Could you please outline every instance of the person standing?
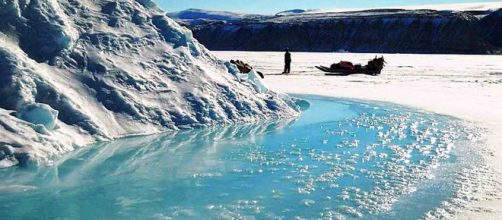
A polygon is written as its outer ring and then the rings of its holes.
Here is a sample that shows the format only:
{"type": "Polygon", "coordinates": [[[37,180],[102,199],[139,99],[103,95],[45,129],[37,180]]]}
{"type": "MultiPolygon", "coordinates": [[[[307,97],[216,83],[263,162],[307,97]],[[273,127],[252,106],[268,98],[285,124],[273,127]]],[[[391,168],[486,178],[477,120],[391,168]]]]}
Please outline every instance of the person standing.
{"type": "Polygon", "coordinates": [[[291,70],[291,55],[289,51],[289,48],[286,48],[286,49],[284,57],[285,65],[284,69],[283,74],[289,74],[291,70]]]}

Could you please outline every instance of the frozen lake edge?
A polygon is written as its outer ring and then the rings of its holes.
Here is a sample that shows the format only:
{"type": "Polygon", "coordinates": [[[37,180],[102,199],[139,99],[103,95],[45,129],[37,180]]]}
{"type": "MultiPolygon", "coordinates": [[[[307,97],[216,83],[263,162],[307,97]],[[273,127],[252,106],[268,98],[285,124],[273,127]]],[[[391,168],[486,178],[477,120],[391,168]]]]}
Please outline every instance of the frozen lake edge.
{"type": "MultiPolygon", "coordinates": [[[[354,190],[360,188],[363,193],[368,189],[363,185],[357,185],[357,179],[348,182],[344,181],[345,177],[340,177],[340,180],[334,182],[340,184],[341,195],[337,190],[337,186],[328,187],[331,178],[325,179],[331,175],[336,175],[337,172],[349,172],[350,175],[360,175],[362,179],[366,171],[361,170],[361,174],[356,173],[352,174],[351,166],[362,163],[356,158],[366,155],[363,151],[373,152],[372,148],[365,148],[364,146],[370,144],[366,138],[372,139],[368,132],[373,133],[380,129],[392,131],[395,128],[376,128],[376,126],[371,125],[371,121],[382,122],[382,126],[388,125],[400,129],[409,129],[404,125],[399,125],[400,121],[407,123],[414,123],[414,118],[418,119],[420,125],[417,134],[420,138],[436,137],[436,134],[432,135],[426,135],[427,131],[440,134],[448,134],[449,125],[445,131],[436,128],[440,128],[454,122],[452,137],[444,136],[447,140],[442,140],[441,135],[437,137],[440,142],[446,141],[451,138],[456,139],[455,136],[467,131],[460,130],[460,133],[455,132],[458,120],[450,117],[438,115],[397,106],[393,104],[384,103],[374,104],[370,102],[353,101],[348,99],[338,99],[308,96],[307,99],[315,100],[316,107],[311,110],[291,126],[288,121],[280,121],[278,126],[270,126],[266,123],[257,125],[244,125],[228,127],[218,127],[195,130],[188,130],[168,133],[151,136],[128,138],[106,143],[99,143],[91,147],[85,148],[70,154],[62,159],[51,167],[41,167],[33,174],[29,171],[22,171],[11,174],[12,180],[5,179],[6,182],[1,190],[7,193],[0,197],[0,200],[7,201],[4,205],[11,207],[11,216],[16,216],[20,214],[18,211],[20,207],[16,205],[16,201],[40,201],[40,195],[55,191],[58,193],[48,193],[47,199],[56,201],[75,200],[75,205],[80,204],[86,207],[90,204],[79,202],[83,199],[77,199],[83,196],[97,199],[96,203],[103,203],[111,207],[123,204],[125,207],[119,212],[110,212],[115,216],[123,212],[128,213],[127,204],[142,200],[141,194],[136,194],[136,190],[146,190],[145,193],[153,189],[172,188],[171,184],[176,185],[178,181],[172,181],[171,178],[175,180],[180,179],[182,183],[192,179],[197,182],[203,181],[193,186],[197,188],[207,185],[215,187],[206,193],[216,194],[207,201],[211,204],[215,204],[217,213],[233,206],[225,203],[221,204],[224,209],[219,206],[220,199],[217,193],[222,184],[217,182],[212,185],[206,181],[213,179],[215,181],[219,179],[224,179],[224,182],[233,181],[232,176],[237,175],[243,177],[243,186],[254,183],[246,179],[253,177],[253,176],[260,179],[263,174],[285,175],[286,179],[280,178],[277,180],[283,180],[274,184],[275,189],[282,193],[278,194],[273,193],[273,198],[283,193],[290,196],[287,198],[295,198],[296,192],[291,195],[285,187],[293,183],[293,188],[299,183],[299,195],[307,205],[315,201],[319,205],[324,204],[334,208],[333,212],[314,212],[309,214],[305,213],[304,217],[314,217],[318,214],[326,215],[340,212],[344,215],[355,215],[355,217],[362,215],[368,217],[368,210],[372,210],[378,213],[386,209],[386,204],[395,204],[394,200],[387,201],[382,199],[381,194],[369,194],[377,197],[372,197],[354,190]],[[370,203],[365,203],[370,206],[363,206],[352,211],[351,205],[338,207],[343,199],[338,202],[323,201],[316,197],[308,196],[315,193],[328,192],[334,193],[333,199],[338,197],[345,198],[345,193],[358,202],[357,198],[376,199],[383,206],[375,206],[370,203]],[[344,140],[344,138],[352,138],[360,139],[362,146],[356,147],[350,147],[352,141],[346,143],[347,146],[340,148],[327,147],[340,141],[344,140]],[[107,187],[115,181],[119,181],[127,188],[120,185],[114,186],[112,191],[116,191],[111,198],[117,197],[120,201],[115,201],[119,204],[113,204],[113,201],[109,201],[111,190],[107,187]],[[338,134],[337,127],[341,125],[352,127],[346,134],[342,133],[338,134]],[[342,158],[340,166],[336,165],[339,162],[330,151],[348,152],[338,155],[342,158]],[[292,173],[288,172],[281,174],[281,167],[292,162],[292,167],[288,168],[292,173]],[[27,197],[24,199],[8,199],[10,194],[16,195],[16,191],[19,191],[18,196],[27,197]],[[336,108],[319,107],[318,102],[332,104],[336,108]],[[241,165],[235,164],[235,160],[242,157],[245,158],[247,162],[241,165]],[[249,143],[253,146],[248,153],[247,144],[241,145],[240,137],[245,139],[245,143],[249,143]],[[334,173],[329,169],[323,168],[325,163],[335,165],[334,173]],[[297,153],[305,151],[305,160],[300,160],[296,157],[297,153]],[[320,179],[311,185],[308,181],[312,175],[320,179]],[[270,151],[260,148],[261,144],[264,144],[275,150],[270,151]],[[265,136],[269,136],[270,133],[277,133],[268,138],[271,143],[263,140],[259,141],[265,136]],[[221,157],[219,152],[230,151],[231,153],[225,156],[221,157]],[[230,162],[230,167],[226,168],[229,165],[225,165],[221,159],[226,160],[226,163],[230,162]],[[103,197],[97,194],[98,191],[109,196],[103,197]],[[357,138],[350,133],[358,131],[363,133],[357,133],[357,138]],[[324,136],[325,141],[320,141],[323,139],[311,139],[315,137],[319,138],[324,136]],[[235,144],[242,147],[242,153],[240,148],[234,148],[235,144]],[[297,130],[289,135],[284,135],[295,129],[297,130]],[[278,137],[282,137],[281,141],[276,143],[278,137]],[[431,122],[431,130],[426,126],[431,122]],[[151,169],[151,165],[155,165],[156,169],[151,169]],[[353,181],[356,188],[350,186],[353,181]],[[292,182],[287,179],[292,176],[292,182]],[[312,141],[305,142],[304,138],[312,141]],[[333,120],[336,123],[327,123],[333,120]],[[280,129],[284,126],[289,129],[280,129]],[[8,184],[14,181],[15,185],[8,184]],[[354,111],[362,114],[354,114],[354,111]],[[287,144],[291,141],[291,147],[287,144]],[[324,171],[317,173],[319,169],[324,171]],[[314,133],[308,132],[313,129],[314,133]],[[376,117],[371,115],[376,113],[376,117]],[[79,189],[84,185],[84,189],[79,189]],[[255,141],[259,142],[256,146],[255,141]],[[312,143],[315,147],[311,148],[312,143]],[[233,134],[228,136],[225,134],[233,134]],[[348,151],[356,151],[351,153],[348,151]],[[235,158],[230,160],[227,158],[235,158]],[[135,190],[131,191],[131,187],[135,190]],[[425,136],[421,137],[423,133],[425,136]],[[279,130],[273,131],[278,128],[279,130]]],[[[386,194],[386,197],[393,195],[392,198],[401,198],[398,200],[403,200],[402,193],[413,195],[415,191],[419,192],[418,197],[409,195],[410,199],[404,199],[404,204],[398,205],[394,211],[398,216],[408,212],[407,216],[411,217],[418,214],[421,216],[420,212],[410,212],[406,210],[411,206],[406,205],[406,201],[414,203],[423,199],[423,192],[434,192],[439,189],[441,193],[441,187],[437,188],[439,183],[435,180],[441,179],[445,174],[448,181],[449,172],[440,171],[444,166],[447,170],[454,171],[454,177],[459,173],[457,169],[448,168],[447,162],[443,161],[449,157],[443,157],[441,164],[440,169],[433,168],[433,172],[429,174],[420,168],[416,169],[411,166],[409,171],[403,170],[402,171],[390,169],[388,175],[395,176],[396,179],[388,183],[392,186],[386,194]],[[421,181],[423,186],[408,185],[405,177],[400,177],[400,172],[418,176],[412,177],[411,182],[421,181]],[[426,190],[431,184],[421,175],[433,175],[432,182],[433,188],[426,190]]],[[[466,185],[458,184],[455,182],[447,182],[451,187],[455,187],[454,195],[462,196],[466,194],[470,195],[469,188],[477,188],[476,179],[479,175],[474,177],[468,176],[472,181],[466,185]]],[[[259,196],[253,200],[253,197],[239,197],[238,191],[222,197],[227,197],[234,198],[234,193],[240,200],[250,202],[249,208],[258,208],[262,206],[255,206],[253,201],[258,201],[258,204],[267,204],[276,200],[267,197],[263,198],[259,196]]],[[[157,211],[166,211],[162,207],[161,203],[155,201],[162,198],[162,201],[169,201],[170,196],[158,197],[157,193],[143,198],[144,202],[155,206],[157,211]]],[[[387,168],[381,167],[376,162],[376,166],[386,170],[392,167],[397,168],[401,166],[399,161],[406,158],[406,154],[399,156],[401,153],[394,155],[389,153],[389,157],[396,157],[397,161],[389,163],[391,167],[387,168]]],[[[136,208],[129,211],[140,211],[137,215],[145,217],[146,215],[151,214],[151,209],[141,206],[139,206],[144,208],[136,208]]],[[[70,211],[56,214],[48,210],[44,215],[53,217],[58,216],[63,217],[69,214],[79,214],[70,211]]],[[[449,211],[459,205],[455,197],[451,197],[451,204],[447,205],[449,211]]],[[[180,212],[194,209],[196,214],[201,210],[189,208],[185,210],[185,206],[176,206],[175,212],[180,212]]],[[[405,145],[398,147],[388,143],[389,149],[393,149],[403,153],[399,148],[407,149],[405,145]]],[[[47,204],[49,210],[52,210],[52,207],[61,206],[59,202],[52,202],[47,204]]],[[[101,213],[100,217],[105,217],[111,213],[101,210],[96,210],[96,213],[101,213]]],[[[259,180],[255,186],[258,189],[268,186],[259,180]]],[[[375,175],[377,181],[386,181],[376,173],[367,173],[371,176],[375,175]]],[[[392,212],[387,214],[383,214],[379,218],[389,219],[393,216],[392,212]]],[[[241,213],[249,213],[245,210],[233,210],[232,213],[236,214],[241,213]]],[[[297,207],[298,209],[308,211],[310,205],[297,207]]],[[[437,145],[439,149],[447,150],[445,156],[450,154],[448,148],[440,147],[442,145],[437,145]]],[[[258,196],[271,190],[257,190],[258,196]]],[[[26,210],[26,216],[32,216],[31,208],[26,210]]],[[[187,195],[186,200],[191,203],[195,199],[187,195]]],[[[420,210],[424,209],[429,211],[430,207],[422,205],[420,210]]],[[[92,214],[85,212],[82,216],[92,217],[92,214]]],[[[243,203],[239,203],[238,207],[249,207],[243,203]]],[[[433,201],[444,201],[442,196],[433,201]]],[[[275,209],[265,205],[264,210],[275,209]]],[[[177,191],[168,191],[167,195],[171,195],[177,191]]],[[[444,216],[440,212],[431,216],[444,216]]],[[[235,187],[239,188],[238,185],[230,184],[231,188],[235,187]]],[[[23,203],[23,205],[31,207],[33,205],[23,203]]],[[[452,149],[465,149],[460,146],[452,149]]],[[[481,174],[477,170],[472,174],[481,174]]],[[[465,198],[459,197],[460,201],[464,201],[465,198]]],[[[450,155],[461,155],[453,152],[450,155]]],[[[169,214],[165,217],[176,217],[169,214]]],[[[334,181],[339,177],[333,176],[334,181]]],[[[367,169],[372,170],[371,165],[367,169]]],[[[393,139],[398,140],[396,135],[393,139]]],[[[372,157],[369,153],[368,159],[372,157]]],[[[185,185],[180,189],[185,189],[185,185]]],[[[447,188],[445,192],[450,192],[447,188]]],[[[442,150],[438,152],[441,155],[442,150]]],[[[461,158],[455,160],[461,161],[461,158]]],[[[297,210],[292,213],[298,213],[297,210]]],[[[177,217],[183,218],[183,215],[177,217]]],[[[375,150],[380,151],[377,147],[375,150]]]]}
{"type": "MultiPolygon", "coordinates": [[[[240,59],[266,74],[265,83],[274,90],[295,94],[307,94],[343,98],[348,98],[388,102],[459,118],[474,123],[478,126],[486,129],[486,149],[481,150],[488,165],[497,176],[496,180],[500,182],[502,175],[502,140],[498,137],[502,136],[502,89],[502,56],[490,55],[460,55],[398,54],[350,53],[293,53],[292,75],[278,75],[282,71],[283,53],[277,52],[212,51],[222,59],[240,59]],[[315,69],[315,65],[326,65],[343,60],[364,63],[376,55],[385,57],[388,64],[380,76],[376,77],[357,75],[346,77],[327,77],[315,69]]],[[[474,209],[462,212],[454,216],[455,219],[475,219],[479,218],[494,219],[502,215],[502,197],[500,193],[480,192],[482,199],[471,204],[474,209]]],[[[498,192],[502,191],[497,185],[498,192]]]]}

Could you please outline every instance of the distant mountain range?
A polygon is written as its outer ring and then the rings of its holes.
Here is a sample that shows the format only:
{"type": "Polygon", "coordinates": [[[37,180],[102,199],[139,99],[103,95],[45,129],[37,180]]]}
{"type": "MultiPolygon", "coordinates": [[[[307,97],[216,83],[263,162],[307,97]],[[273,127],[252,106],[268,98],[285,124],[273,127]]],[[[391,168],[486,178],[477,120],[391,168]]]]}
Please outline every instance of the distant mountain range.
{"type": "Polygon", "coordinates": [[[268,17],[264,15],[247,14],[243,14],[231,12],[221,11],[211,11],[199,9],[189,9],[183,11],[171,13],[167,13],[168,16],[179,20],[184,20],[188,21],[197,20],[220,21],[235,21],[251,19],[256,19],[268,17]]]}
{"type": "Polygon", "coordinates": [[[229,12],[219,12],[194,9],[167,14],[193,31],[195,37],[208,48],[212,50],[280,51],[287,47],[297,51],[321,51],[325,52],[336,51],[360,52],[401,53],[438,53],[461,54],[502,54],[502,10],[496,7],[502,7],[502,3],[491,3],[484,5],[465,5],[458,7],[450,6],[453,10],[446,10],[447,6],[437,7],[445,10],[419,9],[381,9],[346,11],[324,10],[306,10],[298,9],[281,12],[274,15],[240,14],[229,12]],[[462,11],[456,10],[460,8],[469,10],[462,11]]]}

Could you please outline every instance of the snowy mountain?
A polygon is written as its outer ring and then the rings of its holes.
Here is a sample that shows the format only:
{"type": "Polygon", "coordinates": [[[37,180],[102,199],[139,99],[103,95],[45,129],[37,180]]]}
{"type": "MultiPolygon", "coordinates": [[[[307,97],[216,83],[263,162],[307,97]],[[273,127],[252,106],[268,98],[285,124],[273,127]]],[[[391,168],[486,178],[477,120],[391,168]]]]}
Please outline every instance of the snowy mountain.
{"type": "Polygon", "coordinates": [[[313,10],[297,9],[291,9],[293,10],[288,10],[280,12],[275,14],[275,16],[285,16],[301,14],[306,13],[313,13],[317,11],[318,10],[313,10]]]}
{"type": "Polygon", "coordinates": [[[237,13],[222,11],[213,11],[198,9],[188,9],[181,11],[177,12],[167,13],[167,16],[177,19],[178,22],[187,25],[193,25],[202,24],[210,22],[224,22],[222,23],[231,22],[238,22],[248,20],[254,20],[263,19],[269,16],[263,15],[249,14],[241,13],[237,13]]]}
{"type": "Polygon", "coordinates": [[[265,119],[296,116],[299,111],[294,99],[268,90],[254,74],[240,75],[232,64],[217,59],[192,37],[192,33],[169,18],[150,0],[97,1],[89,0],[16,0],[0,2],[0,167],[7,167],[32,161],[47,162],[64,153],[95,141],[112,139],[124,136],[155,133],[171,129],[188,128],[242,122],[251,122],[265,119]]]}
{"type": "Polygon", "coordinates": [[[395,8],[411,10],[424,9],[446,11],[450,10],[451,11],[494,11],[499,9],[502,8],[502,2],[498,1],[499,2],[481,2],[463,3],[443,4],[425,5],[405,6],[395,7],[395,8]]]}
{"type": "Polygon", "coordinates": [[[495,35],[501,27],[495,16],[499,11],[485,10],[455,11],[388,9],[375,9],[371,10],[336,12],[323,12],[315,11],[311,12],[289,13],[283,15],[267,16],[257,20],[240,20],[236,22],[213,22],[209,21],[196,23],[184,22],[194,33],[194,37],[211,50],[235,50],[272,51],[283,50],[286,46],[297,51],[329,51],[374,52],[401,53],[458,53],[475,54],[500,53],[501,49],[500,44],[502,40],[495,35]]]}
{"type": "Polygon", "coordinates": [[[189,9],[179,12],[167,13],[168,16],[179,19],[188,19],[186,20],[195,19],[202,19],[222,21],[234,21],[246,19],[259,18],[264,16],[261,15],[247,14],[222,11],[213,11],[198,9],[189,9]]]}
{"type": "MultiPolygon", "coordinates": [[[[386,9],[394,9],[417,10],[421,10],[428,9],[426,10],[447,11],[494,11],[502,8],[502,2],[482,2],[462,3],[444,4],[440,4],[422,5],[424,4],[416,5],[394,6],[390,7],[386,7],[386,9]]],[[[356,11],[371,10],[376,8],[335,8],[333,9],[327,9],[317,10],[313,12],[315,13],[339,12],[356,11]]]]}

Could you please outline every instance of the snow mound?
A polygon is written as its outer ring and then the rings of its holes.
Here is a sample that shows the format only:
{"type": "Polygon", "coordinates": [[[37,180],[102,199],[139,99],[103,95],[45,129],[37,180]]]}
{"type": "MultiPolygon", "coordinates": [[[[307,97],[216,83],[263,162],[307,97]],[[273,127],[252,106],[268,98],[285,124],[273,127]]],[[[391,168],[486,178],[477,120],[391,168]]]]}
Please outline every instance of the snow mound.
{"type": "Polygon", "coordinates": [[[0,86],[0,167],[6,167],[31,161],[40,162],[50,162],[52,158],[95,141],[112,139],[132,135],[157,133],[165,130],[255,121],[284,117],[293,117],[299,114],[299,109],[289,97],[271,91],[257,79],[245,79],[231,71],[231,67],[215,57],[193,38],[192,33],[169,18],[151,0],[90,1],[36,0],[29,1],[0,1],[0,86]]]}

